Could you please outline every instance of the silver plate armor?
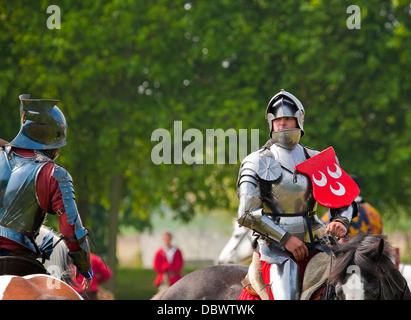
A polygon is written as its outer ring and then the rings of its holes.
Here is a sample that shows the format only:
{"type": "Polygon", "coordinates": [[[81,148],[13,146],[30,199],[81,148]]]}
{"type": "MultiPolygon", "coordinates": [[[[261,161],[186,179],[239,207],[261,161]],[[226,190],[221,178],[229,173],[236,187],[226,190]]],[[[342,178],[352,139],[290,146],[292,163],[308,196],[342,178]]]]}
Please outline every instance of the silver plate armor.
{"type": "MultiPolygon", "coordinates": [[[[291,145],[283,146],[275,139],[269,141],[262,149],[251,154],[245,158],[241,164],[238,181],[238,194],[240,201],[238,213],[238,224],[245,226],[270,239],[272,244],[267,244],[265,240],[259,240],[259,245],[261,256],[261,260],[271,264],[270,271],[270,278],[272,290],[275,299],[298,299],[300,290],[298,266],[291,258],[291,254],[283,248],[290,236],[294,236],[306,243],[309,248],[314,249],[318,245],[317,241],[325,234],[325,226],[316,215],[317,203],[313,197],[311,181],[304,175],[298,173],[295,169],[296,165],[320,152],[309,149],[298,143],[291,145]],[[264,180],[262,177],[261,172],[270,172],[264,180]],[[264,164],[269,164],[270,168],[260,169],[264,164]],[[271,158],[270,162],[265,158],[271,158]]],[[[330,211],[333,218],[343,221],[350,221],[355,210],[350,206],[330,211]]]]}
{"type": "Polygon", "coordinates": [[[240,204],[238,213],[239,223],[244,225],[266,236],[282,245],[281,241],[287,232],[305,242],[310,244],[312,236],[320,238],[325,234],[325,227],[315,214],[317,204],[312,194],[311,181],[304,175],[296,173],[294,169],[295,165],[318,153],[317,151],[305,149],[300,143],[291,150],[273,144],[267,149],[263,149],[251,154],[243,160],[240,170],[238,182],[240,204]],[[265,180],[257,175],[260,160],[266,157],[271,157],[272,165],[276,168],[277,174],[272,176],[272,180],[265,180]],[[307,225],[307,218],[310,223],[311,231],[307,225]],[[271,233],[266,231],[271,229],[271,233]]]}
{"type": "MultiPolygon", "coordinates": [[[[270,264],[270,284],[275,299],[298,299],[300,290],[298,266],[292,259],[292,255],[284,247],[292,235],[304,242],[309,250],[320,247],[317,240],[325,234],[325,226],[316,215],[317,203],[313,196],[313,189],[309,178],[297,172],[295,166],[318,154],[318,151],[308,149],[299,143],[300,138],[304,135],[304,108],[300,101],[290,93],[282,90],[269,101],[265,115],[270,127],[270,139],[262,149],[247,156],[241,164],[237,186],[240,201],[238,213],[238,222],[271,240],[268,244],[264,238],[259,239],[260,260],[270,264]],[[279,131],[274,131],[273,120],[284,117],[295,117],[297,127],[279,131]],[[264,171],[260,168],[265,164],[264,171]]],[[[343,223],[350,221],[354,212],[352,206],[330,211],[334,219],[338,219],[343,223]]]]}

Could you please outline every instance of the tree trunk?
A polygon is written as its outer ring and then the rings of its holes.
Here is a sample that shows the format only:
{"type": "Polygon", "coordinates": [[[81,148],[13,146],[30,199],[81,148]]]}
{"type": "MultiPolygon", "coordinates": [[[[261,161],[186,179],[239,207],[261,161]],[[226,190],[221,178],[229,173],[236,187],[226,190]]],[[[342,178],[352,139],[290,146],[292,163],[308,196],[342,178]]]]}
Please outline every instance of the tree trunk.
{"type": "Polygon", "coordinates": [[[87,198],[81,198],[77,203],[79,212],[80,214],[83,225],[84,226],[86,227],[89,216],[89,202],[87,198]]]}
{"type": "Polygon", "coordinates": [[[117,263],[116,252],[117,239],[118,227],[118,213],[122,196],[122,192],[124,181],[124,179],[121,174],[116,174],[112,176],[111,183],[110,197],[109,226],[109,239],[107,256],[108,266],[113,271],[113,276],[107,284],[107,289],[113,292],[115,287],[116,277],[116,267],[117,263]]]}

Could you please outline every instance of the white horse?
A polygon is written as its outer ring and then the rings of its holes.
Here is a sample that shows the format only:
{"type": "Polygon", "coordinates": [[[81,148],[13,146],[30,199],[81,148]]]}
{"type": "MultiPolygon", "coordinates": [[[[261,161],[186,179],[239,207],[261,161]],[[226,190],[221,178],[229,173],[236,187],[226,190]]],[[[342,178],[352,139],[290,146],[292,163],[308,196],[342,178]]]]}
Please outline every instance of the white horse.
{"type": "Polygon", "coordinates": [[[225,264],[229,263],[240,264],[250,264],[253,253],[252,243],[253,237],[253,231],[245,227],[240,227],[238,223],[235,220],[234,225],[234,230],[231,237],[221,252],[218,259],[218,264],[225,264]]]}
{"type": "MultiPolygon", "coordinates": [[[[54,247],[49,260],[45,260],[43,264],[47,271],[53,276],[61,280],[70,284],[71,274],[70,266],[71,262],[71,259],[68,254],[69,250],[64,241],[59,234],[54,231],[43,225],[40,229],[39,235],[36,239],[36,242],[39,246],[44,237],[48,235],[51,232],[53,232],[53,247],[54,247]]],[[[41,259],[38,260],[41,261],[41,259]]]]}
{"type": "Polygon", "coordinates": [[[408,285],[411,289],[411,265],[405,264],[400,263],[399,268],[399,270],[403,276],[406,280],[408,284],[408,285]]]}

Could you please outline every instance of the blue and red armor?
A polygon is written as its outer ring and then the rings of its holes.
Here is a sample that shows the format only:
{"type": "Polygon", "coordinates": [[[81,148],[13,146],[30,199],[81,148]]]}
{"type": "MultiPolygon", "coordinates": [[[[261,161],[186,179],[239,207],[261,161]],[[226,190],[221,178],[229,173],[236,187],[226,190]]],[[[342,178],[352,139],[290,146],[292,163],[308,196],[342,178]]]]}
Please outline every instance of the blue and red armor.
{"type": "Polygon", "coordinates": [[[57,156],[60,148],[66,145],[67,124],[64,115],[56,105],[59,100],[41,99],[30,99],[30,95],[24,93],[20,97],[20,110],[21,124],[20,131],[10,144],[3,140],[0,141],[0,256],[14,255],[33,258],[44,256],[35,242],[37,236],[47,214],[57,214],[59,218],[59,228],[64,237],[71,257],[79,272],[87,279],[91,279],[93,275],[91,270],[90,251],[87,236],[87,231],[83,226],[75,201],[73,183],[69,173],[53,161],[57,156]]]}

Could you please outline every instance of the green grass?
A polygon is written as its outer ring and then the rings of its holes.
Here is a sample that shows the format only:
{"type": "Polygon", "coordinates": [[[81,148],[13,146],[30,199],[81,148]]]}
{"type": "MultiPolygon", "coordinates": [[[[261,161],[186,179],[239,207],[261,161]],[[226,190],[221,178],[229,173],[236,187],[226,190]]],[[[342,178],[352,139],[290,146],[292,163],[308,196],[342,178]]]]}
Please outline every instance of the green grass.
{"type": "MultiPolygon", "coordinates": [[[[149,300],[153,295],[157,293],[157,288],[152,284],[156,276],[155,272],[151,269],[141,268],[132,268],[118,267],[116,275],[116,282],[114,294],[116,300],[149,300]]],[[[197,268],[187,267],[183,269],[183,274],[185,275],[195,270],[197,268]]]]}

